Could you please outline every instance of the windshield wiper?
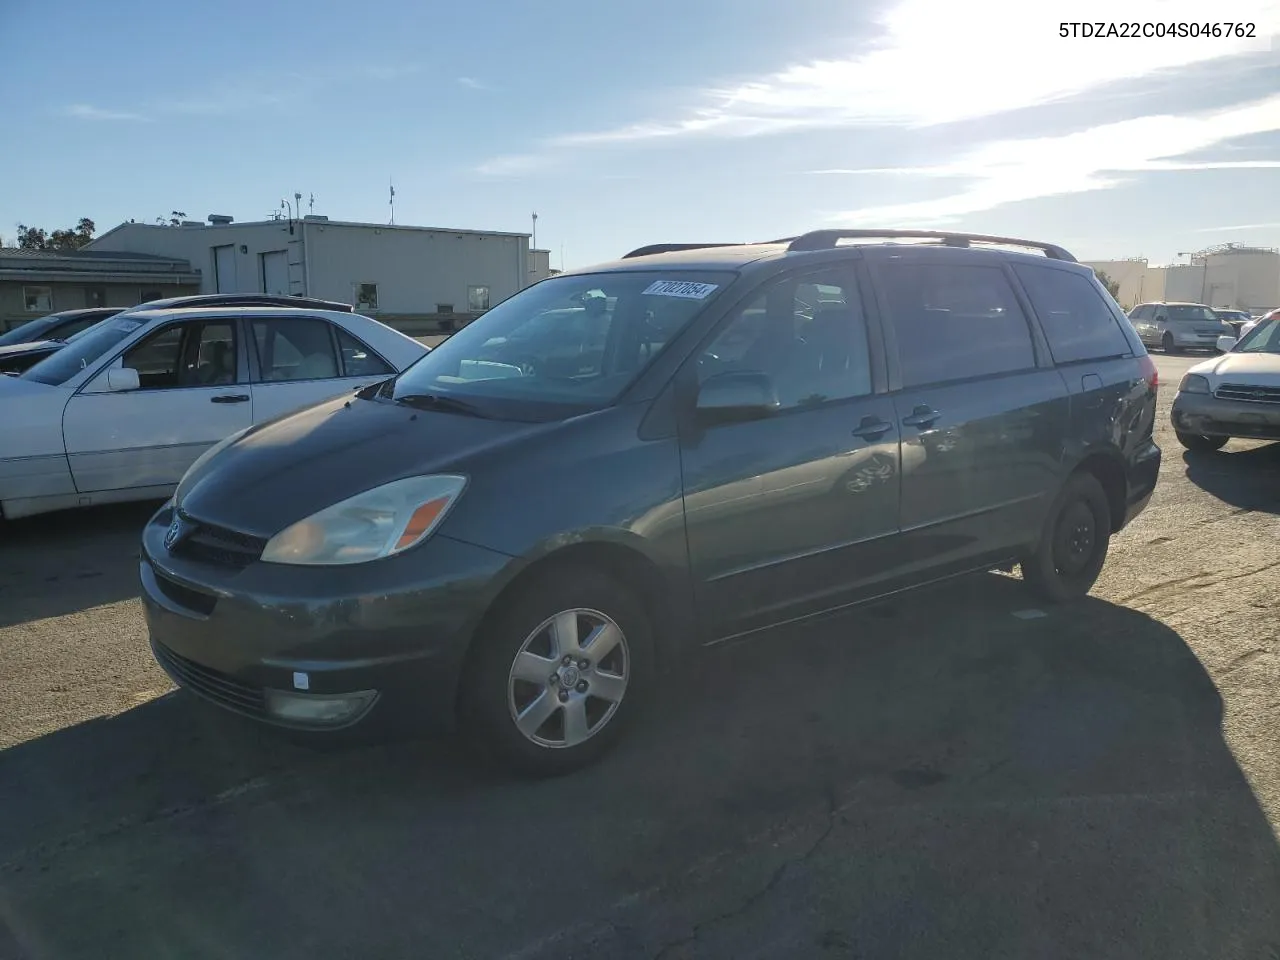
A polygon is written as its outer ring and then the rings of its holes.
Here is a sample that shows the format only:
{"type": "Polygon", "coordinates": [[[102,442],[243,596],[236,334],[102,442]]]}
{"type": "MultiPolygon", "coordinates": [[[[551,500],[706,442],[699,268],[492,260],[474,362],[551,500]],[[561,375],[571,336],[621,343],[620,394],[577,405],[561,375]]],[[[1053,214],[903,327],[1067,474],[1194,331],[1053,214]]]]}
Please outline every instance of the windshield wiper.
{"type": "Polygon", "coordinates": [[[489,418],[487,414],[482,411],[474,404],[457,398],[436,394],[428,394],[421,393],[401,395],[393,398],[396,403],[428,409],[433,409],[463,414],[480,418],[489,418]]]}

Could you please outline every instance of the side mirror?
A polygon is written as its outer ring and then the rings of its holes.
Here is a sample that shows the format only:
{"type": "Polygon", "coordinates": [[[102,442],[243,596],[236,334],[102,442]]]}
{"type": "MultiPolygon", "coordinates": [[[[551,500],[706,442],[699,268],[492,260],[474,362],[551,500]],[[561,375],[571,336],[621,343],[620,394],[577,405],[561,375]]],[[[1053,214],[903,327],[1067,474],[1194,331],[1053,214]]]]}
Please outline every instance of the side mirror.
{"type": "Polygon", "coordinates": [[[707,379],[701,386],[698,393],[696,407],[701,418],[714,421],[734,421],[758,419],[772,415],[781,405],[775,386],[768,374],[757,371],[734,371],[715,375],[707,379]]]}
{"type": "Polygon", "coordinates": [[[1218,337],[1216,344],[1218,351],[1224,353],[1229,352],[1235,347],[1238,342],[1237,337],[1226,335],[1218,337]]]}
{"type": "Polygon", "coordinates": [[[1159,323],[1162,322],[1167,322],[1167,316],[1163,315],[1157,315],[1155,318],[1155,322],[1159,323]]]}
{"type": "Polygon", "coordinates": [[[122,392],[138,390],[141,386],[138,372],[135,368],[123,367],[108,369],[106,379],[106,387],[108,392],[122,392]]]}

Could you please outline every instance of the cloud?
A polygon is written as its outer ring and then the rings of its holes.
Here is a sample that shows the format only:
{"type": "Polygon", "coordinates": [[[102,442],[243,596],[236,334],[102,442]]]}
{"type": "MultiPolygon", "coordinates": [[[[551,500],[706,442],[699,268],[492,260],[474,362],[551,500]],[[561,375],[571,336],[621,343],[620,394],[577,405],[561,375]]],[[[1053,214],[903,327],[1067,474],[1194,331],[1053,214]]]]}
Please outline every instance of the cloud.
{"type": "Polygon", "coordinates": [[[106,109],[89,104],[80,103],[68,106],[64,111],[67,116],[79,119],[97,121],[123,121],[138,122],[147,121],[147,117],[139,113],[106,109]]]}
{"type": "Polygon", "coordinates": [[[1280,168],[1280,160],[1192,161],[1177,158],[1247,135],[1280,130],[1280,94],[1220,111],[1184,116],[1149,116],[1108,124],[1061,136],[990,142],[947,163],[920,167],[814,171],[826,174],[901,175],[966,179],[969,185],[954,194],[924,201],[868,207],[834,214],[828,219],[846,226],[937,224],[1011,203],[1045,197],[1108,189],[1125,183],[1127,174],[1222,169],[1280,168]]]}
{"type": "Polygon", "coordinates": [[[476,172],[482,175],[492,177],[503,177],[514,176],[530,172],[546,164],[548,158],[543,155],[535,154],[513,154],[494,157],[482,163],[476,168],[476,172]]]}
{"type": "Polygon", "coordinates": [[[363,70],[364,75],[374,80],[385,81],[390,81],[418,74],[425,68],[422,64],[414,63],[406,63],[402,64],[381,64],[366,66],[363,70]]]}
{"type": "Polygon", "coordinates": [[[476,90],[487,90],[488,88],[485,84],[471,77],[465,76],[461,76],[455,79],[459,85],[476,90]]]}
{"type": "MultiPolygon", "coordinates": [[[[597,130],[566,133],[538,144],[549,154],[570,147],[668,141],[693,137],[748,137],[805,129],[859,126],[923,127],[981,118],[1061,101],[1104,86],[1224,58],[1274,49],[1274,36],[1280,32],[1280,0],[1236,0],[1229,11],[1233,21],[1255,24],[1255,37],[1062,38],[1060,17],[1069,16],[1076,22],[1112,22],[1117,18],[1111,0],[1080,0],[1068,8],[1023,0],[986,0],[978,14],[973,6],[948,0],[902,0],[881,16],[875,46],[842,59],[813,60],[765,75],[705,90],[700,101],[675,110],[675,118],[643,120],[597,130]]],[[[1125,22],[1204,23],[1204,4],[1191,0],[1131,0],[1124,8],[1125,22]]]]}
{"type": "Polygon", "coordinates": [[[1268,223],[1261,223],[1219,226],[1198,229],[1191,232],[1202,233],[1229,232],[1237,232],[1257,230],[1265,230],[1280,229],[1280,222],[1272,222],[1268,223]]]}

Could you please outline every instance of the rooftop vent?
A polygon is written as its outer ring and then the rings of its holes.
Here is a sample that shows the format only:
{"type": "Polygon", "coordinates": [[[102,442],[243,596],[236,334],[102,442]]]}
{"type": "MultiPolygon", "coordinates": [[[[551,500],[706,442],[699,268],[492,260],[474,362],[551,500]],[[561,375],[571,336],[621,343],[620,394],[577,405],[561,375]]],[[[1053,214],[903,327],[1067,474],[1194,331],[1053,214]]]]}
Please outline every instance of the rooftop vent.
{"type": "Polygon", "coordinates": [[[199,221],[183,220],[180,225],[185,228],[202,227],[205,225],[199,221]]]}
{"type": "Polygon", "coordinates": [[[325,215],[307,214],[303,219],[307,221],[320,222],[326,222],[330,219],[325,215]]]}
{"type": "Polygon", "coordinates": [[[233,222],[234,218],[230,215],[210,214],[207,219],[210,224],[221,225],[229,224],[233,222]]]}

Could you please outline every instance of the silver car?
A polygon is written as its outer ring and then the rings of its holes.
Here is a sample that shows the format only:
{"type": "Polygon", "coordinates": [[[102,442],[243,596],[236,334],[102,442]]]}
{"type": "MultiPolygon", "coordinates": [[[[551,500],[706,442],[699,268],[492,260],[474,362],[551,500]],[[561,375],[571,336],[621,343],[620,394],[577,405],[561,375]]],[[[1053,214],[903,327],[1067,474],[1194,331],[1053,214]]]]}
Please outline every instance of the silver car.
{"type": "Polygon", "coordinates": [[[1219,318],[1214,310],[1204,304],[1158,302],[1141,304],[1127,315],[1145,346],[1161,348],[1165,353],[1173,353],[1183,349],[1216,350],[1218,338],[1222,336],[1235,336],[1236,332],[1232,326],[1219,318]]]}
{"type": "Polygon", "coordinates": [[[1231,437],[1271,440],[1280,440],[1280,318],[1264,318],[1249,334],[1237,342],[1227,335],[1219,346],[1226,354],[1192,366],[1182,379],[1172,405],[1171,416],[1176,435],[1181,444],[1191,450],[1208,451],[1220,449],[1231,437]]]}

